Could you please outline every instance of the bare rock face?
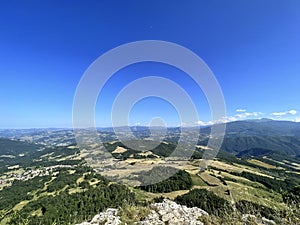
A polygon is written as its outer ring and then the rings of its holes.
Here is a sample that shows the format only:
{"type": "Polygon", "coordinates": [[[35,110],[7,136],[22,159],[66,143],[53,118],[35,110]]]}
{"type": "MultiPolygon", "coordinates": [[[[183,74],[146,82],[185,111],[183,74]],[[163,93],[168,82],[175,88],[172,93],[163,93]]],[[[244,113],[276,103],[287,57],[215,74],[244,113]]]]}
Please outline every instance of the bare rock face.
{"type": "Polygon", "coordinates": [[[203,215],[208,215],[208,213],[203,210],[196,207],[190,208],[178,204],[172,201],[166,199],[161,203],[155,203],[151,205],[152,210],[151,210],[149,215],[147,216],[145,220],[138,222],[135,223],[138,225],[166,224],[179,225],[203,225],[203,223],[197,220],[197,219],[203,215]]]}
{"type": "Polygon", "coordinates": [[[118,210],[113,208],[109,208],[105,211],[107,212],[102,212],[99,214],[95,215],[91,221],[92,222],[84,222],[77,225],[98,225],[102,224],[109,225],[117,225],[121,224],[120,217],[116,214],[118,214],[118,210]]]}

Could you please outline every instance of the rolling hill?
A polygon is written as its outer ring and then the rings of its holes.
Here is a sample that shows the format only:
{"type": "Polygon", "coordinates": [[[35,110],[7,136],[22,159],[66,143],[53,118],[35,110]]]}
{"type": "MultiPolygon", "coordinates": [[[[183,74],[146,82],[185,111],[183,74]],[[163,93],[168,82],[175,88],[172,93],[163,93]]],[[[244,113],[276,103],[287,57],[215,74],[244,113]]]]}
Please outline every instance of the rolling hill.
{"type": "MultiPolygon", "coordinates": [[[[300,123],[293,122],[287,121],[277,121],[266,119],[262,119],[260,120],[255,120],[241,121],[231,122],[226,124],[226,132],[223,144],[222,145],[222,149],[235,155],[237,155],[241,152],[246,151],[252,149],[266,149],[274,151],[291,156],[295,156],[296,157],[300,155],[300,123]]],[[[201,133],[207,135],[210,133],[211,127],[206,127],[201,129],[201,133]]],[[[207,139],[201,140],[199,144],[203,145],[207,145],[207,139]]]]}

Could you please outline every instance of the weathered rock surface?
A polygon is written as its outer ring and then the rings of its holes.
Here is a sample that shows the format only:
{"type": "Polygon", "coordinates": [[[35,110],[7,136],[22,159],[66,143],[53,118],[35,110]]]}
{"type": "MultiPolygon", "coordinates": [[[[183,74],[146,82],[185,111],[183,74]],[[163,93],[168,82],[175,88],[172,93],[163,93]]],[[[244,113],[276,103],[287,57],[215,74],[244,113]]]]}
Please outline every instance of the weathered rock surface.
{"type": "Polygon", "coordinates": [[[190,208],[178,204],[172,201],[166,199],[161,203],[155,203],[151,205],[152,210],[151,210],[149,215],[142,221],[135,223],[138,225],[145,225],[160,224],[189,225],[203,225],[203,223],[199,221],[196,220],[203,215],[208,215],[208,213],[203,210],[196,207],[190,208]]]}
{"type": "Polygon", "coordinates": [[[117,225],[121,224],[120,218],[118,215],[118,210],[113,208],[109,208],[105,211],[107,212],[102,212],[99,214],[95,215],[91,221],[92,222],[84,222],[78,225],[97,225],[101,224],[110,225],[117,225]]]}
{"type": "MultiPolygon", "coordinates": [[[[178,204],[172,201],[166,199],[161,203],[155,203],[151,204],[151,210],[148,216],[144,220],[134,223],[137,225],[162,225],[166,224],[179,225],[203,225],[203,223],[196,220],[203,215],[208,215],[208,213],[203,210],[196,207],[190,208],[178,204]]],[[[120,216],[119,218],[118,214],[118,210],[116,209],[108,208],[106,211],[96,215],[94,217],[90,222],[84,222],[78,225],[98,225],[102,224],[109,225],[117,225],[121,224],[120,216]]]]}

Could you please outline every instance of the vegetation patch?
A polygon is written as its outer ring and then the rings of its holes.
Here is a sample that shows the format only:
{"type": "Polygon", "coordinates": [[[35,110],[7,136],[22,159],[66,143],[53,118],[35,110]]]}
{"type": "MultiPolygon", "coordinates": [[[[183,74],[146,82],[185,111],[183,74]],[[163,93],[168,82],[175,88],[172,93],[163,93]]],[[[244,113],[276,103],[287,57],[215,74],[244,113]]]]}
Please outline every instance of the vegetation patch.
{"type": "Polygon", "coordinates": [[[166,167],[160,166],[159,167],[155,167],[141,176],[141,181],[144,183],[150,183],[152,178],[156,176],[161,176],[163,181],[162,181],[158,183],[141,186],[140,189],[151,192],[157,193],[161,193],[190,189],[192,186],[192,180],[190,176],[190,174],[183,170],[178,170],[174,168],[170,167],[166,167]],[[163,179],[166,175],[167,174],[171,174],[173,173],[174,174],[167,179],[163,179]]]}
{"type": "Polygon", "coordinates": [[[175,198],[175,202],[179,204],[185,205],[189,207],[198,207],[204,210],[210,214],[218,216],[221,216],[227,213],[229,213],[233,211],[233,209],[230,203],[224,199],[216,195],[212,192],[205,189],[194,189],[192,190],[186,194],[179,196],[175,198]]]}

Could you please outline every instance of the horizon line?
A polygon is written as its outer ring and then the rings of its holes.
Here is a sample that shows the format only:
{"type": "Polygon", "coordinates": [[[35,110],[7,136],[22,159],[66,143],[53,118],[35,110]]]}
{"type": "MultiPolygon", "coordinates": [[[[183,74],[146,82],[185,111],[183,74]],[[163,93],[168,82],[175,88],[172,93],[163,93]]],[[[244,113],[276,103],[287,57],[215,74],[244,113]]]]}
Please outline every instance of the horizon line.
{"type": "MultiPolygon", "coordinates": [[[[229,121],[218,123],[203,125],[183,125],[169,126],[165,126],[168,128],[189,127],[187,128],[200,127],[209,127],[218,124],[226,124],[235,122],[248,121],[256,121],[265,120],[283,122],[287,122],[300,123],[300,122],[289,120],[279,119],[262,118],[258,119],[247,119],[241,120],[229,121]]],[[[85,128],[87,127],[80,128],[76,128],[67,126],[63,127],[54,127],[50,126],[48,127],[44,126],[46,127],[0,127],[0,130],[21,130],[40,129],[48,130],[55,129],[62,129],[60,130],[66,129],[70,130],[79,129],[90,129],[95,127],[91,127],[85,128]]],[[[105,129],[117,127],[166,127],[164,126],[153,126],[138,124],[140,125],[129,125],[109,126],[97,126],[94,128],[99,129],[105,129]]]]}

